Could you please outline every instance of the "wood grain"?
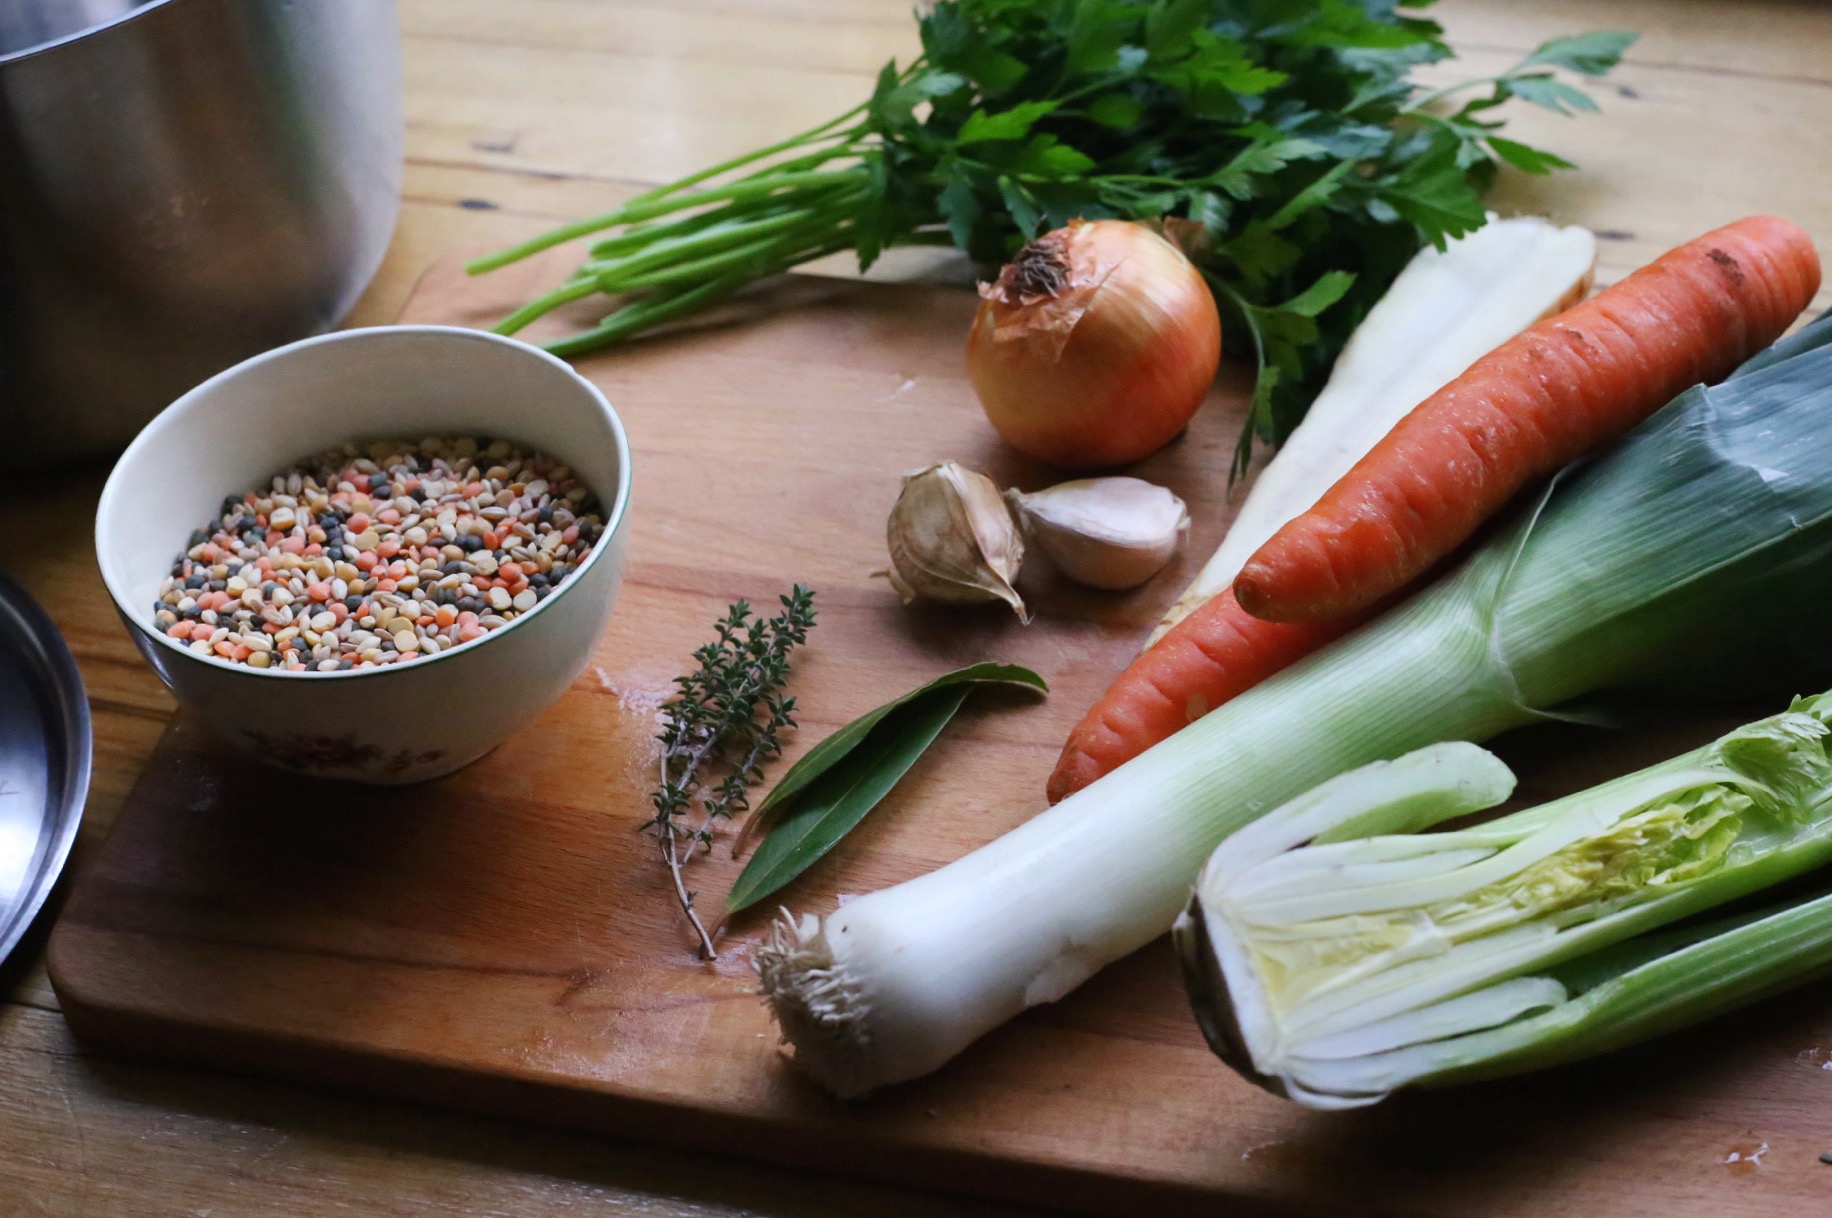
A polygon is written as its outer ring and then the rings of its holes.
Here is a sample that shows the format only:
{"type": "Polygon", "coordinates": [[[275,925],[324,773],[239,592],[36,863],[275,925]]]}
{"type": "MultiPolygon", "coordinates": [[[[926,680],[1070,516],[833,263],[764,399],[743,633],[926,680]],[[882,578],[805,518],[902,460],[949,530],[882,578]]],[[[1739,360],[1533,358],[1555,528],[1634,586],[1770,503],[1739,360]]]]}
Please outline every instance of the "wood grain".
{"type": "MultiPolygon", "coordinates": [[[[629,570],[615,619],[586,672],[551,713],[488,758],[453,778],[397,794],[287,781],[218,756],[181,716],[150,761],[110,837],[75,888],[51,944],[52,976],[73,1029],[105,1045],[362,1085],[672,1140],[712,1141],[803,1164],[952,1183],[1013,1199],[1042,1195],[1122,1212],[1138,1200],[1106,1176],[1179,1186],[1210,1182],[1189,1156],[1150,1156],[1165,1074],[1191,1079],[1176,1121],[1210,1110],[1209,1085],[1244,1091],[1201,1046],[1162,955],[1151,961],[1141,1010],[1124,987],[1104,1007],[1070,1007],[1019,1030],[976,1067],[859,1110],[830,1102],[784,1070],[748,964],[762,920],[740,920],[718,962],[702,966],[641,825],[649,814],[658,708],[675,674],[731,599],[767,604],[794,579],[818,588],[820,622],[791,687],[802,710],[795,752],[877,704],[960,664],[991,657],[1031,665],[1050,679],[1055,696],[979,698],[865,826],[783,899],[828,908],[838,892],[868,891],[935,867],[1040,810],[1043,779],[1071,722],[1136,646],[1157,605],[1192,572],[1189,553],[1147,594],[1123,598],[1074,590],[1035,565],[1021,582],[1040,619],[1027,629],[999,607],[963,612],[905,609],[882,578],[883,522],[903,471],[946,455],[1030,488],[1052,475],[999,449],[965,381],[959,347],[975,298],[963,291],[799,281],[763,293],[738,318],[579,363],[617,403],[630,431],[635,480],[629,570]],[[1097,1065],[1116,1054],[1139,1063],[1120,1087],[1097,1065]]],[[[1184,494],[1200,524],[1195,554],[1214,543],[1227,518],[1225,469],[1246,407],[1242,387],[1225,380],[1186,437],[1138,470],[1184,494]]],[[[408,306],[408,319],[464,323],[495,313],[540,267],[499,280],[467,281],[452,267],[435,269],[408,306]]],[[[1202,1158],[1255,1128],[1210,1112],[1194,1148],[1202,1158]]],[[[719,852],[695,877],[711,913],[737,868],[719,852]]]]}
{"type": "MultiPolygon", "coordinates": [[[[612,205],[645,186],[755,145],[861,97],[883,58],[915,50],[906,0],[402,0],[410,121],[403,215],[385,265],[350,320],[364,325],[392,320],[425,268],[455,250],[483,250],[612,205]],[[651,63],[641,106],[622,97],[616,126],[575,99],[582,77],[599,76],[608,91],[634,59],[651,63]],[[747,77],[758,91],[728,110],[696,102],[700,88],[748,65],[775,71],[747,77]],[[671,124],[671,142],[628,129],[651,121],[671,124]],[[516,71],[471,71],[488,63],[516,65],[516,71]]],[[[116,1068],[70,1046],[37,958],[26,955],[0,977],[0,1209],[59,1214],[232,1214],[637,1212],[674,1218],[710,1213],[957,1213],[968,1209],[789,1176],[722,1159],[674,1158],[585,1138],[550,1156],[554,1135],[315,1096],[292,1087],[136,1069],[131,1093],[110,1082],[116,1068]]],[[[1505,174],[1495,199],[1503,210],[1540,208],[1603,230],[1605,281],[1678,241],[1745,210],[1783,210],[1823,238],[1832,233],[1832,9],[1810,0],[1444,0],[1433,10],[1462,51],[1500,61],[1550,36],[1607,23],[1645,33],[1604,96],[1605,115],[1576,121],[1522,111],[1516,129],[1569,155],[1583,170],[1544,181],[1505,174]]],[[[73,871],[83,871],[164,727],[172,702],[120,632],[83,539],[105,469],[13,481],[0,489],[9,534],[0,563],[46,603],[72,645],[90,692],[97,737],[95,783],[73,871]]],[[[1780,1160],[1773,1149],[1724,1207],[1740,1213],[1779,1209],[1766,1178],[1780,1160]]],[[[1668,1155],[1657,1138],[1621,1171],[1690,1171],[1706,1150],[1688,1144],[1668,1155]]],[[[1722,1051],[1717,1041],[1654,1053],[1689,1067],[1722,1051]]],[[[1819,1148],[1798,1134],[1779,1149],[1805,1163],[1819,1148]]],[[[1750,1026],[1792,1018],[1804,1029],[1802,1011],[1781,1003],[1750,1026]]],[[[1746,1134],[1767,1136],[1771,1114],[1750,1113],[1746,1134]]],[[[1397,1161],[1413,1162],[1413,1148],[1386,1144],[1397,1161]]],[[[1690,1098],[1674,1096],[1668,1118],[1678,1120],[1690,1098]]]]}
{"type": "Polygon", "coordinates": [[[0,1006],[0,1124],[7,1152],[1,1171],[0,1212],[66,1218],[130,1215],[256,1215],[286,1218],[312,1214],[413,1215],[667,1214],[707,1218],[895,1213],[913,1218],[1018,1218],[1019,1211],[925,1194],[885,1190],[748,1165],[737,1171],[697,1156],[372,1100],[358,1102],[221,1076],[97,1058],[74,1044],[60,1016],[27,1005],[0,1006]]]}
{"type": "MultiPolygon", "coordinates": [[[[1051,476],[996,447],[964,380],[958,345],[974,299],[961,290],[789,281],[765,289],[730,318],[579,362],[624,414],[637,478],[628,577],[618,612],[587,673],[549,714],[484,761],[447,780],[395,794],[273,779],[217,751],[181,717],[160,744],[108,840],[76,888],[51,942],[51,971],[73,1030],[105,1046],[386,1092],[807,1166],[1103,1213],[1202,1212],[1216,1203],[1324,1213],[1375,1195],[1392,1212],[1540,1213],[1557,1205],[1611,1213],[1633,1201],[1680,1213],[1811,1204],[1828,1181],[1814,1157],[1832,1138],[1813,1049],[1832,1040],[1831,986],[1735,1023],[1537,1080],[1407,1099],[1368,1113],[1319,1115],[1261,1093],[1221,1067],[1202,1045],[1162,942],[992,1035],[934,1077],[852,1106],[830,1101],[785,1068],[748,967],[761,920],[739,919],[718,962],[700,964],[646,838],[657,707],[673,674],[729,599],[766,602],[792,578],[819,588],[821,619],[791,688],[805,712],[795,751],[884,700],[958,664],[991,657],[1036,667],[1053,686],[1047,702],[1016,696],[978,702],[857,833],[781,897],[790,907],[816,910],[933,868],[1031,816],[1065,730],[1133,650],[1158,606],[1190,574],[1192,555],[1131,597],[1078,592],[1033,566],[1020,582],[1038,620],[1023,628],[1004,610],[905,609],[872,572],[883,560],[882,522],[902,470],[948,455],[1025,487],[1051,476]],[[1751,1131],[1769,1146],[1755,1189],[1725,1165],[1751,1131]],[[1659,1067],[1678,1045],[1688,1068],[1659,1067]]],[[[1204,554],[1230,515],[1223,472],[1245,408],[1244,386],[1223,380],[1185,438],[1137,470],[1188,499],[1204,554]]],[[[1715,734],[1722,724],[1679,718],[1651,735],[1540,734],[1512,742],[1530,792],[1560,791],[1715,734]]],[[[408,319],[471,324],[564,269],[558,256],[499,280],[467,280],[451,265],[434,268],[408,305],[408,319]]],[[[718,851],[694,876],[710,913],[737,869],[718,851]]]]}

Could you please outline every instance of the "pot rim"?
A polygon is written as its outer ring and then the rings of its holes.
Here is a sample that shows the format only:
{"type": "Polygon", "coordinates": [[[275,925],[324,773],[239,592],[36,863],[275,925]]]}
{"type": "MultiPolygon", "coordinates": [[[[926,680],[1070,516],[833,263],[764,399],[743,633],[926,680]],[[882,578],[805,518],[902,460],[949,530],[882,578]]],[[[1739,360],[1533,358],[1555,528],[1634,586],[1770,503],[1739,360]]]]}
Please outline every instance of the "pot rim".
{"type": "Polygon", "coordinates": [[[18,61],[39,56],[75,42],[81,41],[146,17],[156,11],[178,3],[180,0],[139,0],[135,7],[115,17],[96,22],[76,31],[18,49],[0,53],[0,68],[18,61]]]}

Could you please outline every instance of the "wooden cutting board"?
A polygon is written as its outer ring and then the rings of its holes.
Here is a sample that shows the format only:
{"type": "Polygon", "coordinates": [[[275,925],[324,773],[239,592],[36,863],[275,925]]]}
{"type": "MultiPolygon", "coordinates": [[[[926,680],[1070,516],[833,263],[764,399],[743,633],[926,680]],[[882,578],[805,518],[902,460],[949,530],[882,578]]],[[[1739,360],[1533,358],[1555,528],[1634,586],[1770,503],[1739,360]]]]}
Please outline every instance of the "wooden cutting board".
{"type": "MultiPolygon", "coordinates": [[[[1034,815],[1060,742],[1221,534],[1230,514],[1226,472],[1244,406],[1242,378],[1229,373],[1185,438],[1138,469],[1188,499],[1195,521],[1188,554],[1136,595],[1077,592],[1034,563],[1021,584],[1039,619],[1023,628],[1005,610],[906,610],[883,582],[883,521],[904,469],[951,457],[1028,488],[1050,477],[997,445],[965,384],[959,349],[974,299],[966,291],[795,280],[741,305],[729,319],[582,361],[629,424],[636,484],[629,570],[615,618],[587,670],[544,719],[454,778],[404,791],[307,782],[251,767],[218,752],[182,714],[166,734],[108,840],[77,883],[50,945],[50,970],[72,1028],[92,1045],[489,1110],[800,1165],[1103,1213],[1302,1211],[1411,1214],[1738,1214],[1824,1212],[1831,1199],[1832,993],[1826,984],[1641,1049],[1522,1081],[1401,1098],[1363,1113],[1315,1114],[1255,1090],[1209,1055],[1194,1027],[1163,941],[987,1038],[935,1077],[850,1106],[831,1101],[787,1069],[750,972],[760,922],[739,920],[715,963],[700,963],[645,837],[658,707],[728,601],[769,604],[795,580],[818,588],[820,621],[792,679],[802,717],[791,757],[854,716],[946,669],[989,657],[1034,666],[1052,683],[1048,700],[981,695],[891,797],[816,870],[783,895],[790,906],[813,910],[932,869],[1034,815]]],[[[1709,737],[1723,723],[1681,718],[1629,739],[1542,728],[1506,744],[1540,798],[1709,737]]],[[[477,283],[446,266],[423,281],[404,319],[483,325],[562,268],[550,259],[477,283]]],[[[693,874],[705,908],[715,908],[737,872],[722,848],[693,874]]]]}

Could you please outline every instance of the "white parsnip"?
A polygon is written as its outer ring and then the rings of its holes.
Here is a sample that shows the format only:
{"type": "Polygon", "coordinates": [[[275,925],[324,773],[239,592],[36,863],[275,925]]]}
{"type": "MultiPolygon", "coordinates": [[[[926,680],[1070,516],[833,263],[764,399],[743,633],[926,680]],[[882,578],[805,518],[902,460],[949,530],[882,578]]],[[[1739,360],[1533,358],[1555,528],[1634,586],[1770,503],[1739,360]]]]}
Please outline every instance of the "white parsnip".
{"type": "Polygon", "coordinates": [[[1361,323],[1337,360],[1329,380],[1285,445],[1261,472],[1219,548],[1149,636],[1148,648],[1191,612],[1230,585],[1248,558],[1285,524],[1307,510],[1408,413],[1490,351],[1534,323],[1581,300],[1589,289],[1597,250],[1594,235],[1581,227],[1560,227],[1538,216],[1494,220],[1441,251],[1428,247],[1418,254],[1361,323]]]}

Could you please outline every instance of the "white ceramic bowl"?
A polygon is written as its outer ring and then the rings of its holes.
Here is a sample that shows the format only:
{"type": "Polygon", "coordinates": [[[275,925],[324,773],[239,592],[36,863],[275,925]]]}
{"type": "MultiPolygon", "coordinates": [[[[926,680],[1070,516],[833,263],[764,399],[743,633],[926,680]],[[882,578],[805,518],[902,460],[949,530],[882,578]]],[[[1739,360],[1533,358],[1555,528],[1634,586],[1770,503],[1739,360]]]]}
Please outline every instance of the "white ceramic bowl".
{"type": "Polygon", "coordinates": [[[137,646],[181,702],[224,738],[264,761],[299,772],[379,783],[411,782],[444,775],[480,757],[553,703],[581,671],[612,610],[624,566],[630,477],[628,444],[621,423],[602,393],[562,361],[513,339],[452,327],[404,326],[344,331],[283,346],[227,370],[178,399],[142,431],[116,464],[99,501],[95,541],[104,580],[137,646]],[[261,670],[195,654],[153,624],[159,587],[192,531],[215,517],[225,496],[244,494],[303,458],[352,440],[454,435],[499,437],[546,453],[571,466],[599,497],[606,529],[578,568],[537,607],[482,638],[406,665],[338,672],[261,670]]]}

